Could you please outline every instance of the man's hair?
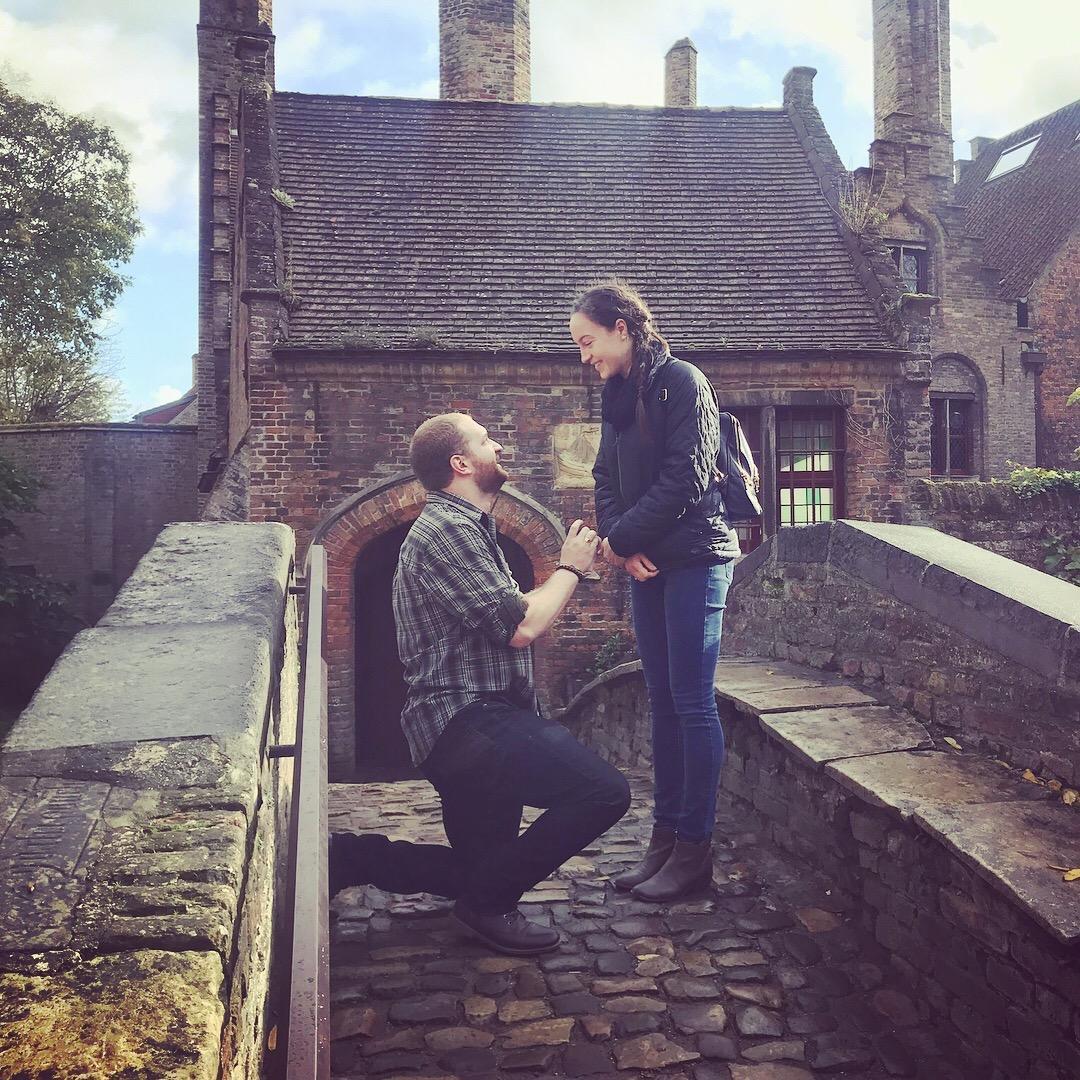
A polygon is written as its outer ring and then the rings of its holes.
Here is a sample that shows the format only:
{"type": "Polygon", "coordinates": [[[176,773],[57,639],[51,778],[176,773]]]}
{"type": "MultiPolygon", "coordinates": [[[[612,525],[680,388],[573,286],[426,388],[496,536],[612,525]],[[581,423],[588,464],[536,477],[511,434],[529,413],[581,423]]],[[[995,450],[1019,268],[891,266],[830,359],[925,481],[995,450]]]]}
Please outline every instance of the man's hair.
{"type": "Polygon", "coordinates": [[[449,458],[455,455],[464,453],[466,449],[466,438],[460,422],[468,415],[460,412],[450,412],[427,419],[417,428],[410,442],[410,460],[413,471],[427,491],[440,491],[450,483],[453,473],[449,458]]]}

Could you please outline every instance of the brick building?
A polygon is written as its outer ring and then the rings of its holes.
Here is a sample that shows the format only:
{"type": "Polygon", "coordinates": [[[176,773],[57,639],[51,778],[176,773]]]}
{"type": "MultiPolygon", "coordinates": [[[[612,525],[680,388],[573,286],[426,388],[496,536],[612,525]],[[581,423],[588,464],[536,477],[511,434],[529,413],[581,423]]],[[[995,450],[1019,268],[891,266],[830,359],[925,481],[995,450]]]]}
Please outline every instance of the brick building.
{"type": "Polygon", "coordinates": [[[1038,463],[1051,467],[1077,468],[1073,452],[1080,444],[1080,408],[1066,409],[1067,396],[1080,385],[1080,99],[997,140],[972,139],[973,161],[957,161],[956,201],[966,208],[969,228],[985,238],[984,259],[994,270],[998,295],[1012,321],[1021,358],[1034,373],[1038,424],[1035,432],[1038,463]]]}
{"type": "Polygon", "coordinates": [[[999,140],[973,139],[974,162],[954,162],[952,146],[948,4],[873,0],[875,128],[868,169],[858,170],[857,182],[869,188],[887,220],[881,232],[909,291],[938,296],[932,324],[931,463],[933,475],[990,479],[1007,476],[1012,464],[1052,464],[1067,461],[1080,439],[1080,416],[1065,413],[1065,398],[1080,380],[1080,273],[1076,256],[1080,248],[1080,170],[1077,166],[1080,101],[999,140]]]}
{"type": "MultiPolygon", "coordinates": [[[[642,288],[676,354],[701,366],[750,434],[768,493],[764,531],[841,516],[903,521],[907,483],[931,473],[932,394],[975,390],[994,451],[979,443],[994,472],[1005,458],[1034,460],[1034,382],[1018,355],[1002,388],[989,391],[989,361],[964,338],[989,311],[1003,340],[1016,340],[1004,303],[984,282],[977,239],[947,257],[983,308],[973,314],[930,314],[946,261],[929,261],[931,281],[903,281],[908,258],[854,232],[840,209],[842,166],[813,101],[813,68],[794,68],[784,80],[782,108],[697,108],[694,46],[684,38],[668,52],[663,109],[530,103],[527,0],[442,0],[439,101],[276,93],[270,0],[202,0],[199,30],[201,175],[200,336],[196,375],[205,515],[286,521],[297,530],[301,551],[315,537],[330,554],[331,761],[339,777],[361,764],[399,765],[405,755],[396,717],[403,692],[393,642],[388,590],[397,548],[423,497],[407,471],[408,437],[422,418],[450,407],[471,410],[504,445],[512,480],[494,511],[514,571],[525,588],[547,576],[559,550],[562,523],[592,513],[589,469],[598,434],[599,387],[581,365],[565,326],[575,289],[602,275],[620,273],[642,288]],[[931,333],[949,337],[931,380],[931,333]]],[[[888,239],[930,251],[940,215],[951,213],[951,142],[947,114],[904,124],[898,118],[948,98],[947,80],[912,104],[885,75],[924,51],[893,47],[897,19],[908,19],[908,40],[929,4],[880,0],[877,160],[890,166],[877,196],[895,201],[888,239]]],[[[537,652],[542,695],[550,707],[565,703],[599,649],[626,626],[626,591],[610,577],[583,593],[537,652]]]]}

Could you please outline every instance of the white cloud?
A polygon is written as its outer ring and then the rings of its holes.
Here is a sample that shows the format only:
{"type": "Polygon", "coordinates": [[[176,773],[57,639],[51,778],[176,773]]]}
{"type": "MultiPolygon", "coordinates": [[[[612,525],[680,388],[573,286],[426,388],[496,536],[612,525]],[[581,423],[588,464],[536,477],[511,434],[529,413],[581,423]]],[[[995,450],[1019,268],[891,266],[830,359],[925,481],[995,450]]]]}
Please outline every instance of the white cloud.
{"type": "Polygon", "coordinates": [[[170,385],[160,385],[154,393],[152,402],[153,406],[157,406],[164,405],[176,400],[182,396],[185,391],[170,385]]]}
{"type": "Polygon", "coordinates": [[[35,98],[50,100],[66,111],[87,114],[111,126],[132,157],[131,174],[142,218],[168,213],[178,202],[189,197],[195,167],[195,131],[196,59],[193,34],[183,43],[144,25],[134,29],[118,15],[83,8],[46,24],[19,20],[0,10],[0,68],[15,72],[20,91],[35,98]]]}
{"type": "Polygon", "coordinates": [[[1080,5],[1053,0],[1027,0],[1021,6],[1005,0],[952,0],[952,71],[953,125],[958,157],[969,157],[967,140],[978,135],[999,138],[1080,97],[1080,78],[1077,73],[1077,43],[1080,39],[1080,5]]]}
{"type": "MultiPolygon", "coordinates": [[[[828,18],[823,18],[820,6],[800,0],[672,0],[660,5],[651,0],[595,0],[586,6],[574,0],[552,0],[534,6],[532,14],[533,91],[537,100],[603,101],[654,106],[663,100],[663,56],[674,41],[701,31],[768,48],[810,46],[830,52],[842,69],[844,85],[860,82],[866,87],[870,78],[870,0],[829,0],[828,18]]],[[[699,54],[699,76],[721,74],[719,82],[758,97],[783,75],[771,75],[755,60],[746,56],[732,69],[720,70],[706,54],[699,54]]],[[[853,85],[851,94],[858,96],[863,90],[853,85]]]]}
{"type": "Polygon", "coordinates": [[[275,48],[276,82],[283,87],[288,87],[313,71],[328,75],[343,71],[356,64],[364,54],[360,48],[347,45],[328,31],[325,20],[306,16],[278,37],[275,48]]]}
{"type": "Polygon", "coordinates": [[[386,96],[412,98],[437,98],[439,94],[439,79],[432,79],[410,84],[394,80],[378,79],[364,83],[357,92],[361,96],[386,96]]]}

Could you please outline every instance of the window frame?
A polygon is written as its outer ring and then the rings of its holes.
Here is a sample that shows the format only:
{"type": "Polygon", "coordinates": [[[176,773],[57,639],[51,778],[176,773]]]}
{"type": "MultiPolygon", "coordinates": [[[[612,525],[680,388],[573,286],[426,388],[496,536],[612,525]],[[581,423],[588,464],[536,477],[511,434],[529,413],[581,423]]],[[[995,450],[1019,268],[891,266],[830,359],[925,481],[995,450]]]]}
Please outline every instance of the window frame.
{"type": "Polygon", "coordinates": [[[985,183],[1010,174],[1024,167],[1030,160],[1035,148],[1042,135],[1042,131],[1035,135],[1003,150],[999,154],[997,160],[986,178],[985,183]],[[1011,154],[1028,146],[1032,147],[1018,164],[1010,165],[1003,169],[999,169],[1007,155],[1011,154]]]}
{"type": "Polygon", "coordinates": [[[887,240],[886,243],[902,281],[907,284],[903,276],[903,261],[905,251],[915,254],[917,258],[917,272],[914,293],[929,295],[930,285],[929,246],[922,242],[913,242],[897,240],[887,240]]]}
{"type": "Polygon", "coordinates": [[[976,456],[976,425],[979,421],[979,400],[976,395],[966,393],[932,392],[930,396],[931,406],[931,434],[930,443],[931,457],[931,478],[979,478],[980,472],[976,456]],[[969,470],[963,471],[952,469],[952,437],[950,427],[950,411],[953,403],[966,405],[968,414],[965,438],[969,470]],[[943,439],[945,458],[943,471],[935,467],[934,447],[939,438],[937,434],[937,419],[935,406],[940,404],[945,420],[945,429],[943,439]]]}
{"type": "Polygon", "coordinates": [[[840,519],[845,513],[846,414],[842,408],[823,406],[776,406],[775,490],[773,497],[776,509],[777,528],[784,528],[840,519]],[[783,454],[795,455],[797,451],[781,450],[783,424],[800,420],[819,420],[826,418],[832,423],[832,449],[823,452],[831,454],[831,470],[784,470],[782,466],[783,454]],[[787,490],[829,488],[832,492],[831,517],[817,518],[817,504],[809,504],[813,520],[806,522],[784,522],[783,491],[787,490]]]}

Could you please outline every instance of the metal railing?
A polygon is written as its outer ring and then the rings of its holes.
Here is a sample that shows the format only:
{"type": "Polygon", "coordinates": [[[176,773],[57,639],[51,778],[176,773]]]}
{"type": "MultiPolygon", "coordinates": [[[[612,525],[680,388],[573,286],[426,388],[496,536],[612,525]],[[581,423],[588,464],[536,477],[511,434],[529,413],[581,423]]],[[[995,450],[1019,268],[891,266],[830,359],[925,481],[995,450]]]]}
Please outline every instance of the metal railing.
{"type": "Polygon", "coordinates": [[[327,562],[325,548],[314,544],[307,553],[306,604],[302,638],[299,713],[297,719],[292,796],[289,823],[288,903],[286,937],[290,944],[288,1013],[285,1037],[285,1080],[326,1080],[329,1076],[329,1006],[327,752],[327,669],[323,654],[326,626],[327,562]]]}

